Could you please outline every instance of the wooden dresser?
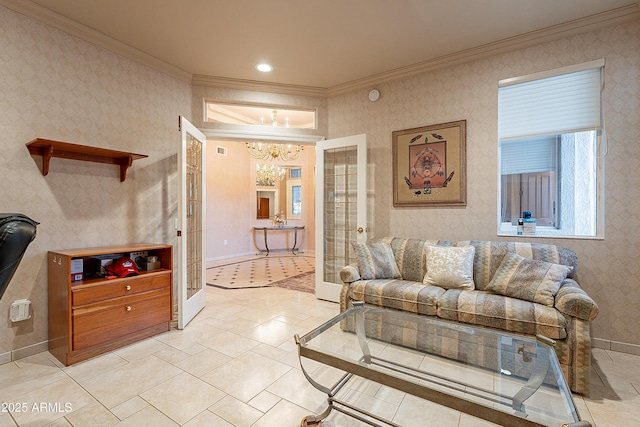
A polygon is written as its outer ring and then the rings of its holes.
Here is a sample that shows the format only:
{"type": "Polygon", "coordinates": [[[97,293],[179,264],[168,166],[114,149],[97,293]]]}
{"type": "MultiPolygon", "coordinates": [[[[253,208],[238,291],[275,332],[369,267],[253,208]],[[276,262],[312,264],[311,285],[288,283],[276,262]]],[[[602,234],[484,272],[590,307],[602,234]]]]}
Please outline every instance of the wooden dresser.
{"type": "Polygon", "coordinates": [[[173,258],[171,245],[147,244],[130,245],[61,250],[48,252],[48,325],[49,351],[67,366],[168,330],[171,326],[173,297],[173,258]],[[159,263],[153,271],[141,269],[139,275],[120,278],[95,277],[95,273],[100,270],[101,259],[124,255],[130,257],[132,253],[157,257],[159,263]],[[83,265],[83,276],[79,281],[77,274],[72,279],[72,266],[83,265]]]}

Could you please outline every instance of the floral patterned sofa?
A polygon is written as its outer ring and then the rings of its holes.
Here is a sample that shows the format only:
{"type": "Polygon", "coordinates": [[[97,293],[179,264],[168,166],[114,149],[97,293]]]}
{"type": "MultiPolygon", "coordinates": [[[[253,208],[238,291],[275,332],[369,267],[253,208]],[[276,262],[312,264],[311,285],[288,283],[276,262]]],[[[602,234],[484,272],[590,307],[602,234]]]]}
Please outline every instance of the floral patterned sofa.
{"type": "Polygon", "coordinates": [[[586,395],[589,391],[591,364],[590,322],[599,312],[598,306],[577,283],[577,256],[573,251],[556,245],[518,242],[468,241],[456,242],[387,237],[374,239],[365,244],[353,245],[359,262],[344,267],[340,273],[343,284],[339,309],[344,312],[355,301],[363,301],[367,304],[412,312],[447,320],[497,329],[530,336],[543,335],[556,341],[555,350],[569,387],[572,391],[586,395]]]}

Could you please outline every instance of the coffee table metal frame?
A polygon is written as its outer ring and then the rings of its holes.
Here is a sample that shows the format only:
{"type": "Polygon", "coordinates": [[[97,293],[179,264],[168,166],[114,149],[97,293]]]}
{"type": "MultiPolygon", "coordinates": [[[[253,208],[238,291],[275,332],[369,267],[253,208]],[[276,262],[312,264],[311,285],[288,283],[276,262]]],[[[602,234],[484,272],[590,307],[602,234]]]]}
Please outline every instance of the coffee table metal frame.
{"type": "MultiPolygon", "coordinates": [[[[301,337],[296,334],[294,338],[297,345],[301,368],[306,379],[318,390],[328,395],[328,406],[322,414],[306,416],[301,423],[301,427],[321,425],[322,421],[334,410],[344,413],[367,424],[378,427],[387,426],[397,427],[401,426],[339,399],[335,397],[353,376],[361,377],[482,419],[498,424],[513,427],[546,426],[527,418],[525,403],[541,386],[553,362],[558,363],[552,346],[556,343],[548,338],[538,335],[539,350],[551,357],[536,357],[532,374],[522,388],[512,396],[485,389],[378,357],[371,355],[365,332],[365,314],[366,310],[383,311],[396,311],[388,309],[373,307],[365,307],[364,302],[353,302],[354,306],[301,337]],[[307,346],[310,341],[338,323],[346,317],[355,314],[355,333],[363,355],[357,363],[307,346]],[[343,376],[331,386],[324,386],[312,378],[301,363],[303,357],[331,366],[345,372],[343,376]],[[499,410],[455,395],[456,391],[480,398],[493,405],[511,402],[512,413],[499,410]],[[425,385],[429,383],[442,386],[446,384],[446,388],[438,390],[425,385]],[[371,364],[385,369],[370,369],[371,364]]],[[[577,420],[562,423],[562,427],[591,427],[589,421],[581,421],[563,377],[557,378],[560,388],[566,390],[568,402],[577,420]]]]}

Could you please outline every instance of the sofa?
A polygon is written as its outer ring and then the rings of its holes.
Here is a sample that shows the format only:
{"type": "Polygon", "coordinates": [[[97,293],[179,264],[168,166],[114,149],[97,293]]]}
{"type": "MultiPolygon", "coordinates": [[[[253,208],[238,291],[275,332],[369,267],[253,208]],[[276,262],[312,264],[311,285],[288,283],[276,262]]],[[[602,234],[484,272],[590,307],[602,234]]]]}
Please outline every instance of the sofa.
{"type": "Polygon", "coordinates": [[[343,284],[340,300],[340,312],[352,307],[354,301],[362,301],[366,304],[411,312],[440,319],[531,336],[543,335],[555,341],[555,350],[569,388],[574,392],[588,395],[590,382],[591,358],[590,323],[598,314],[598,306],[577,283],[578,256],[572,250],[551,244],[473,240],[456,242],[395,237],[374,238],[365,244],[355,244],[354,249],[357,261],[341,269],[340,274],[343,284]]]}

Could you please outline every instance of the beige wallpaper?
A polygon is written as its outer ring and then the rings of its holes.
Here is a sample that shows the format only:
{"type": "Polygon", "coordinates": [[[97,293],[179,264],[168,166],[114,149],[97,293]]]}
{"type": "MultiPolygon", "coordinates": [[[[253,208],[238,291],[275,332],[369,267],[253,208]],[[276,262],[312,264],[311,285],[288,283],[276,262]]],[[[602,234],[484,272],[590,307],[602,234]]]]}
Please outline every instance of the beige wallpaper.
{"type": "Polygon", "coordinates": [[[0,304],[0,359],[12,350],[43,342],[47,339],[46,254],[48,250],[140,242],[155,242],[175,244],[171,225],[176,207],[175,175],[179,137],[177,130],[177,115],[190,115],[191,97],[189,85],[76,38],[0,7],[0,173],[0,211],[24,213],[40,223],[35,240],[29,247],[0,304]],[[149,158],[135,161],[124,183],[119,182],[119,170],[116,166],[59,159],[52,159],[48,177],[41,176],[41,159],[31,157],[24,144],[38,137],[146,154],[149,158]],[[33,302],[33,319],[13,324],[9,320],[9,305],[13,300],[27,298],[33,302]]]}
{"type": "Polygon", "coordinates": [[[640,151],[637,147],[640,136],[640,22],[636,21],[589,33],[380,85],[381,99],[374,103],[367,100],[367,89],[329,99],[329,138],[366,132],[369,146],[370,186],[375,195],[371,210],[373,235],[390,235],[454,240],[473,239],[496,240],[497,172],[497,83],[501,79],[598,59],[605,58],[605,117],[609,149],[605,161],[605,240],[546,240],[573,249],[578,253],[580,283],[599,304],[601,312],[593,324],[593,337],[640,345],[640,228],[636,226],[640,221],[640,151]],[[391,131],[467,119],[467,208],[411,208],[397,209],[392,206],[391,131]]]}
{"type": "Polygon", "coordinates": [[[522,50],[379,85],[381,100],[371,104],[366,89],[328,99],[200,87],[189,85],[0,7],[0,212],[21,212],[40,222],[37,238],[30,246],[0,305],[5,321],[0,324],[0,359],[9,351],[46,341],[46,251],[54,249],[149,241],[175,244],[172,225],[176,210],[175,168],[177,148],[176,116],[185,114],[198,127],[217,127],[202,122],[203,98],[318,108],[319,130],[298,132],[336,137],[367,133],[369,149],[371,235],[413,236],[457,240],[474,238],[496,240],[497,124],[497,83],[500,79],[602,58],[606,58],[605,118],[609,144],[605,165],[605,240],[548,239],[578,252],[580,282],[599,304],[602,311],[594,323],[594,338],[640,345],[640,231],[636,225],[640,219],[640,156],[636,147],[640,132],[640,21],[624,24],[522,50]],[[454,209],[393,208],[391,181],[391,134],[394,130],[463,119],[467,119],[467,207],[454,209]],[[147,154],[149,158],[135,162],[125,182],[120,184],[115,166],[54,159],[48,177],[42,177],[40,160],[31,157],[24,145],[36,136],[147,154]],[[33,319],[15,324],[8,322],[9,302],[23,297],[33,300],[33,319]]]}

